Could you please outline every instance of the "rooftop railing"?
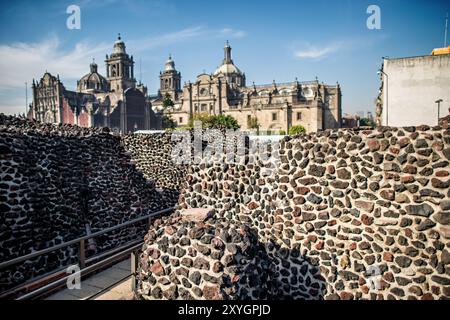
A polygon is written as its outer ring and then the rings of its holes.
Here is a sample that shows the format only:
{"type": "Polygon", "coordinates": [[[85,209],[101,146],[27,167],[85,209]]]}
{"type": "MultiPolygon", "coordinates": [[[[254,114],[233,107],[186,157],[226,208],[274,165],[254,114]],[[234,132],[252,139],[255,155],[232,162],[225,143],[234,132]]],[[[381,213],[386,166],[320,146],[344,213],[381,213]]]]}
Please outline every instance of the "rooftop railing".
{"type": "MultiPolygon", "coordinates": [[[[275,85],[278,86],[292,86],[297,84],[298,83],[300,85],[307,85],[316,84],[319,82],[316,80],[312,80],[314,81],[302,81],[294,82],[296,81],[280,83],[275,82],[275,85]]],[[[247,87],[254,87],[259,88],[270,87],[274,85],[274,83],[270,83],[266,84],[260,84],[256,85],[250,84],[252,85],[247,85],[247,87]]]]}

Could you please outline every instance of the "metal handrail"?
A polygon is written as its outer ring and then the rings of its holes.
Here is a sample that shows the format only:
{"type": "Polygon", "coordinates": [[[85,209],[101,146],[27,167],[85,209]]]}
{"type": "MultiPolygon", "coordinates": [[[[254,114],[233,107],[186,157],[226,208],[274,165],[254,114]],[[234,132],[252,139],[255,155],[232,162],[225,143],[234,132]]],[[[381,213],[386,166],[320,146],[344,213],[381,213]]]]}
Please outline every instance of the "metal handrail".
{"type": "Polygon", "coordinates": [[[107,228],[103,230],[68,241],[60,244],[19,257],[0,263],[0,269],[3,269],[9,266],[22,262],[62,248],[75,244],[79,243],[94,237],[99,236],[104,234],[136,223],[152,217],[158,215],[172,211],[176,208],[175,207],[171,207],[134,219],[113,227],[107,228]]]}
{"type": "MultiPolygon", "coordinates": [[[[53,276],[59,278],[58,275],[66,272],[68,265],[64,265],[66,266],[61,266],[56,269],[41,275],[36,276],[29,281],[7,290],[0,293],[0,299],[10,296],[17,292],[19,292],[28,286],[32,286],[36,283],[43,280],[53,276]]],[[[109,250],[93,256],[86,259],[85,263],[89,265],[93,264],[98,261],[106,258],[118,252],[122,252],[130,249],[139,244],[143,244],[141,240],[137,240],[130,243],[125,244],[120,247],[109,250]]]]}
{"type": "MultiPolygon", "coordinates": [[[[114,255],[87,267],[80,270],[80,278],[87,274],[96,270],[100,267],[105,265],[130,252],[132,252],[142,246],[142,243],[137,245],[126,250],[122,252],[117,253],[114,255]]],[[[74,275],[68,275],[55,281],[45,285],[35,290],[25,294],[17,298],[17,300],[26,300],[45,293],[52,289],[61,285],[65,284],[69,278],[74,275]]]]}
{"type": "MultiPolygon", "coordinates": [[[[0,269],[31,259],[55,250],[78,243],[79,243],[79,263],[81,276],[88,274],[118,257],[129,254],[131,251],[136,260],[137,253],[136,251],[143,245],[143,241],[138,242],[136,241],[129,243],[121,247],[120,248],[120,252],[116,253],[119,249],[114,249],[86,259],[84,246],[85,240],[140,222],[148,218],[147,226],[149,226],[152,217],[175,210],[177,207],[170,207],[126,222],[116,226],[112,227],[75,239],[41,250],[0,263],[0,269]],[[85,264],[100,259],[101,260],[85,268],[85,264]],[[126,249],[121,250],[126,247],[126,249]]],[[[20,300],[30,298],[43,293],[62,284],[69,277],[67,276],[49,283],[18,298],[20,300]]],[[[135,271],[129,276],[133,276],[133,280],[135,280],[134,275],[135,271]]],[[[56,273],[63,271],[58,269],[56,273]]],[[[17,292],[17,288],[12,290],[17,292]]],[[[51,272],[50,274],[55,274],[55,272],[51,272]]]]}

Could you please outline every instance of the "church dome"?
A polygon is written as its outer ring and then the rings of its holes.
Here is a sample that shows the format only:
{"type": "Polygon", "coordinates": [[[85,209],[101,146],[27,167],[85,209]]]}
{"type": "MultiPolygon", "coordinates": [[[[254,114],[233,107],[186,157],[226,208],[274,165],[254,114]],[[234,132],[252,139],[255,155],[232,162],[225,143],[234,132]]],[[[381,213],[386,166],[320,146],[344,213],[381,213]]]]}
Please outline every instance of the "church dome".
{"type": "Polygon", "coordinates": [[[237,74],[242,75],[242,73],[235,65],[231,63],[227,63],[220,66],[214,73],[214,75],[219,75],[220,73],[225,74],[237,74]]]}
{"type": "Polygon", "coordinates": [[[176,71],[175,69],[175,65],[174,61],[171,56],[170,54],[169,57],[165,64],[164,71],[176,71]]]}
{"type": "Polygon", "coordinates": [[[93,91],[91,90],[104,92],[108,91],[108,80],[98,73],[98,65],[93,61],[90,65],[90,72],[82,77],[78,82],[78,91],[80,92],[93,91]]]}
{"type": "Polygon", "coordinates": [[[118,39],[115,41],[113,49],[113,54],[126,54],[125,45],[123,41],[122,42],[120,34],[119,32],[118,39]]]}

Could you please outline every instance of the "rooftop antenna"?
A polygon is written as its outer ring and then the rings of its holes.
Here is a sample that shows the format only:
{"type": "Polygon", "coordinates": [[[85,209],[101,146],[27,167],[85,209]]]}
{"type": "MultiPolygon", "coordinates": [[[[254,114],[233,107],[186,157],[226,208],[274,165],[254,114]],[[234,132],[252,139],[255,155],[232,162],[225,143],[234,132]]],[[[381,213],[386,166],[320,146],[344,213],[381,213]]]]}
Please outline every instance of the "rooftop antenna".
{"type": "Polygon", "coordinates": [[[142,81],[142,60],[140,56],[139,68],[140,73],[140,77],[139,82],[141,85],[142,81]]]}
{"type": "Polygon", "coordinates": [[[444,43],[444,47],[447,47],[447,40],[448,24],[448,11],[446,15],[445,30],[444,43]]]}

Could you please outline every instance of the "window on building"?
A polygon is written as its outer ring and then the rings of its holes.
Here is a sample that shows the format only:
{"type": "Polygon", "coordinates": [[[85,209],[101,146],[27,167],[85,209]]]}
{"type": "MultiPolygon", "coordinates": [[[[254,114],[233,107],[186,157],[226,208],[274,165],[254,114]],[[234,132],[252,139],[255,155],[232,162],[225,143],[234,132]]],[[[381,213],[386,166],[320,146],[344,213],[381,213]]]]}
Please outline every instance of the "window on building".
{"type": "Polygon", "coordinates": [[[183,117],[179,117],[179,122],[180,124],[183,123],[183,117]]]}
{"type": "Polygon", "coordinates": [[[201,104],[201,110],[202,112],[206,111],[206,106],[207,108],[206,104],[201,104]]]}
{"type": "Polygon", "coordinates": [[[272,121],[277,121],[277,114],[278,113],[274,112],[272,114],[272,121]]]}
{"type": "Polygon", "coordinates": [[[197,112],[198,112],[198,107],[196,104],[194,107],[194,111],[197,112]]]}
{"type": "Polygon", "coordinates": [[[297,120],[301,120],[302,118],[302,113],[301,112],[297,112],[297,120]]]}

